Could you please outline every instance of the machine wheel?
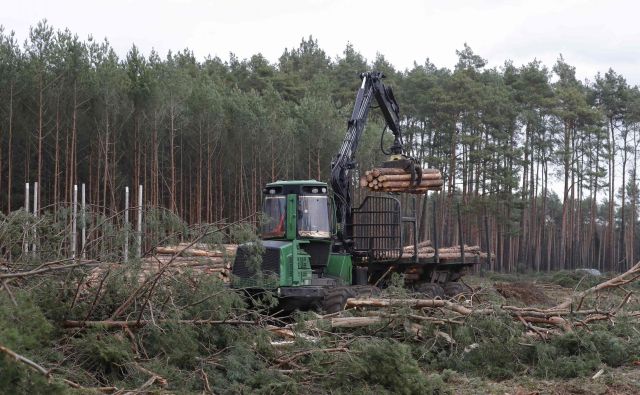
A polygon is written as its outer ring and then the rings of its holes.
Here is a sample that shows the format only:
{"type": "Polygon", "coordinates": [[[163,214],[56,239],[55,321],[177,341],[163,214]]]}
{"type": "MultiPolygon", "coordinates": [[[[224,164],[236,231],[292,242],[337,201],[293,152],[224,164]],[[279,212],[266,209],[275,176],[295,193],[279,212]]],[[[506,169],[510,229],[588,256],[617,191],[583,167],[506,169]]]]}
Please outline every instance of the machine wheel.
{"type": "Polygon", "coordinates": [[[356,297],[358,295],[356,291],[353,287],[336,287],[328,290],[323,299],[322,304],[322,309],[324,312],[329,314],[338,312],[343,310],[345,306],[347,299],[356,297]]]}
{"type": "Polygon", "coordinates": [[[416,291],[422,294],[429,299],[433,299],[437,297],[444,298],[445,294],[445,290],[437,283],[421,283],[416,289],[416,291]]]}
{"type": "Polygon", "coordinates": [[[461,296],[468,296],[472,293],[472,289],[467,285],[460,282],[447,282],[444,287],[444,294],[448,297],[453,298],[461,296]]]}
{"type": "Polygon", "coordinates": [[[367,298],[376,297],[380,295],[381,294],[381,290],[377,287],[370,285],[362,285],[358,286],[354,286],[350,288],[355,291],[357,297],[362,298],[367,298]]]}

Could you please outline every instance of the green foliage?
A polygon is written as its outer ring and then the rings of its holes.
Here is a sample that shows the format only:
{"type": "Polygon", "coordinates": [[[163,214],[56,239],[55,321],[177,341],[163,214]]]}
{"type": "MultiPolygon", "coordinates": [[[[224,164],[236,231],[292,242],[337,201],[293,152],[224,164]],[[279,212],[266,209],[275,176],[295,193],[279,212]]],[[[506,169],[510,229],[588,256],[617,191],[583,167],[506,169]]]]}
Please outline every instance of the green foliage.
{"type": "Polygon", "coordinates": [[[69,387],[62,383],[56,382],[51,382],[39,373],[34,372],[23,365],[18,364],[7,356],[0,353],[0,393],[6,394],[27,395],[57,395],[70,394],[69,387]]]}
{"type": "Polygon", "coordinates": [[[133,360],[133,354],[131,350],[131,345],[121,332],[116,334],[101,330],[91,330],[71,340],[71,345],[75,351],[74,356],[80,365],[90,371],[96,372],[99,379],[106,380],[122,377],[125,371],[125,365],[133,360]]]}
{"type": "Polygon", "coordinates": [[[556,271],[551,276],[550,281],[561,286],[578,290],[584,290],[592,287],[605,280],[604,279],[581,271],[556,271]]]}
{"type": "Polygon", "coordinates": [[[436,352],[436,358],[431,362],[431,366],[439,368],[447,368],[497,380],[512,378],[526,369],[524,363],[529,359],[527,347],[521,345],[521,328],[507,315],[487,317],[483,316],[471,317],[465,321],[465,325],[456,327],[452,332],[453,338],[456,342],[455,347],[451,348],[447,345],[442,349],[436,352]]]}
{"type": "Polygon", "coordinates": [[[409,346],[393,340],[382,339],[361,340],[353,344],[351,353],[342,355],[331,368],[334,375],[330,383],[327,383],[327,388],[339,388],[342,393],[371,393],[426,394],[440,393],[443,382],[435,377],[430,377],[422,370],[413,356],[409,346]]]}
{"type": "Polygon", "coordinates": [[[546,379],[583,377],[593,374],[603,363],[613,368],[630,363],[640,354],[640,342],[628,336],[633,330],[628,321],[622,319],[615,329],[602,324],[596,324],[592,331],[571,332],[553,337],[547,341],[524,341],[520,325],[507,316],[489,317],[475,317],[471,316],[464,325],[452,328],[452,337],[457,342],[454,346],[445,342],[434,342],[424,347],[418,347],[413,352],[433,368],[440,369],[449,369],[496,380],[509,379],[528,372],[546,379]]]}
{"type": "Polygon", "coordinates": [[[248,223],[239,223],[232,226],[229,232],[229,239],[234,242],[240,244],[244,244],[243,248],[246,248],[248,253],[248,258],[245,264],[252,273],[255,273],[256,277],[256,281],[260,284],[264,279],[262,278],[263,274],[260,269],[262,262],[262,257],[265,251],[265,249],[259,236],[254,226],[248,223]]]}
{"type": "MultiPolygon", "coordinates": [[[[55,331],[53,325],[47,320],[42,312],[26,292],[18,291],[15,295],[17,306],[4,294],[0,294],[0,344],[20,354],[24,354],[28,356],[39,355],[46,355],[54,340],[55,331]]],[[[39,373],[33,371],[24,365],[18,363],[4,353],[0,353],[0,391],[4,393],[27,394],[61,394],[65,393],[66,386],[49,381],[39,373]]]]}
{"type": "Polygon", "coordinates": [[[174,213],[163,208],[157,208],[151,207],[145,211],[144,215],[145,221],[144,220],[145,232],[145,240],[151,245],[166,245],[177,244],[180,240],[180,236],[188,238],[189,234],[187,224],[181,217],[174,213]]]}
{"type": "Polygon", "coordinates": [[[632,342],[631,344],[607,330],[596,330],[591,332],[577,333],[569,333],[552,338],[550,342],[537,344],[535,350],[535,374],[547,378],[566,378],[586,376],[592,373],[603,363],[611,367],[617,367],[632,361],[632,357],[639,352],[638,342],[632,342]]]}
{"type": "Polygon", "coordinates": [[[42,311],[27,293],[20,291],[15,295],[17,306],[13,305],[10,299],[4,295],[0,295],[0,343],[12,349],[17,352],[28,351],[33,351],[49,344],[55,332],[53,326],[46,318],[42,311]]]}
{"type": "Polygon", "coordinates": [[[386,280],[386,286],[384,289],[384,293],[389,296],[398,298],[407,297],[410,291],[405,287],[405,282],[404,275],[399,273],[393,272],[386,280]]]}
{"type": "Polygon", "coordinates": [[[143,336],[143,343],[147,352],[164,360],[170,365],[180,369],[192,369],[195,365],[200,350],[198,341],[197,330],[191,327],[178,324],[165,324],[159,327],[154,326],[145,328],[143,336]]]}

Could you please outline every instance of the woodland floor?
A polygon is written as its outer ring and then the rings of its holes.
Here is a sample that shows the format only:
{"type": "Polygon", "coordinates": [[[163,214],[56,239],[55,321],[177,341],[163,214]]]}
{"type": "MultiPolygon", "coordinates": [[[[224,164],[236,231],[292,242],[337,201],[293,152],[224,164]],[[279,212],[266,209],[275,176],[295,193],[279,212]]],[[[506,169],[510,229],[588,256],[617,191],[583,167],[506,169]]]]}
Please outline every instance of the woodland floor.
{"type": "Polygon", "coordinates": [[[90,281],[96,269],[53,270],[46,277],[34,273],[6,284],[0,292],[0,377],[0,394],[100,393],[277,394],[534,394],[640,394],[640,283],[640,264],[621,283],[589,293],[595,285],[620,278],[611,276],[596,277],[576,272],[507,275],[491,273],[464,276],[464,282],[473,288],[473,296],[449,300],[427,299],[402,287],[402,278],[392,277],[389,288],[373,298],[349,298],[347,311],[326,315],[310,312],[279,318],[271,314],[273,298],[268,296],[252,309],[215,276],[169,269],[170,263],[162,263],[167,270],[152,274],[133,265],[112,267],[90,281]],[[573,296],[570,308],[559,306],[573,296]]]}
{"type": "MultiPolygon", "coordinates": [[[[614,368],[603,366],[603,373],[594,379],[592,375],[577,378],[563,379],[542,379],[526,375],[520,375],[514,378],[499,381],[457,373],[453,373],[446,381],[449,390],[456,394],[480,394],[529,395],[540,394],[559,395],[564,394],[597,395],[640,394],[640,361],[632,361],[628,364],[614,368]]],[[[488,299],[498,303],[502,303],[550,307],[571,296],[576,286],[580,289],[580,284],[573,284],[577,276],[563,278],[561,274],[541,275],[503,275],[490,273],[484,276],[470,275],[464,277],[464,282],[477,290],[479,299],[488,299]]],[[[607,295],[608,300],[603,303],[618,303],[621,295],[607,295]]],[[[596,277],[587,276],[584,281],[594,282],[598,281],[596,277]]],[[[638,295],[635,299],[629,302],[639,305],[638,295]]]]}

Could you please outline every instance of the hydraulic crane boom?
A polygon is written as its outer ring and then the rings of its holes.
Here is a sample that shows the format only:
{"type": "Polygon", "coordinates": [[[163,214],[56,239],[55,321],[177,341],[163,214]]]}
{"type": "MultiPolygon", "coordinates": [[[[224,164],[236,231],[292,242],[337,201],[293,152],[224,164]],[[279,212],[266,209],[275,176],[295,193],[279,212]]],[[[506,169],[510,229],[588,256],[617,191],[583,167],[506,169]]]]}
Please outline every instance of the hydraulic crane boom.
{"type": "MultiPolygon", "coordinates": [[[[357,93],[355,104],[351,117],[348,122],[347,132],[338,153],[334,158],[331,165],[331,183],[336,209],[336,217],[338,225],[338,239],[334,244],[338,250],[348,250],[352,243],[348,227],[351,222],[351,170],[356,167],[355,156],[366,122],[374,96],[383,114],[387,126],[394,135],[394,141],[390,149],[390,153],[395,161],[389,162],[394,167],[411,167],[410,171],[414,174],[420,168],[414,165],[414,161],[404,154],[399,112],[399,107],[396,101],[391,88],[384,85],[382,81],[384,75],[380,72],[367,72],[361,74],[362,84],[357,93]]],[[[418,174],[418,183],[422,174],[418,174]]]]}

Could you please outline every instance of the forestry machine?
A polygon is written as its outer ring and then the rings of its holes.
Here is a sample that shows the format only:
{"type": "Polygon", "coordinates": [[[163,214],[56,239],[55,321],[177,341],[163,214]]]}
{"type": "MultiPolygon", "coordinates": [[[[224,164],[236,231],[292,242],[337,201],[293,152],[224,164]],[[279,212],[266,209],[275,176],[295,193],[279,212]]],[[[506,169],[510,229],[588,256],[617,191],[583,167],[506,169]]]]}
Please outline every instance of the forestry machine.
{"type": "Polygon", "coordinates": [[[348,298],[376,292],[378,286],[384,286],[391,272],[403,273],[407,284],[433,297],[451,293],[459,293],[465,286],[457,281],[471,262],[439,263],[437,252],[433,258],[423,259],[418,257],[418,229],[415,212],[415,198],[402,210],[400,195],[378,193],[365,197],[357,207],[352,207],[352,170],[356,167],[355,156],[374,97],[383,115],[388,129],[392,131],[395,139],[388,151],[382,150],[390,159],[381,166],[402,168],[411,174],[412,182],[419,183],[422,177],[421,170],[414,159],[404,153],[398,106],[391,88],[383,84],[384,75],[379,72],[367,72],[360,75],[362,81],[340,150],[332,160],[330,185],[314,180],[288,180],[269,183],[264,189],[263,213],[265,217],[260,230],[261,243],[249,243],[239,245],[232,271],[232,287],[251,292],[273,291],[279,299],[281,308],[286,310],[316,308],[331,312],[342,310],[348,298]],[[413,252],[408,254],[403,249],[403,245],[414,245],[413,252]]]}

